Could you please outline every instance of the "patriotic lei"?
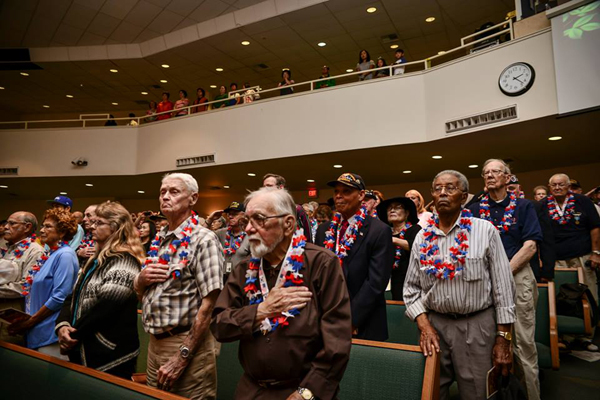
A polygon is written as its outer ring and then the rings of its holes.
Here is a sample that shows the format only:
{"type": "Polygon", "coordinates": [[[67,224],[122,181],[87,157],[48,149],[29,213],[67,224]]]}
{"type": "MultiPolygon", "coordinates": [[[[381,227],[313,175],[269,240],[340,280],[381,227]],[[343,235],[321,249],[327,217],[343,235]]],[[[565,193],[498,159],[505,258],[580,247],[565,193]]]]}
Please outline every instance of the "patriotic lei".
{"type": "MultiPolygon", "coordinates": [[[[300,286],[304,283],[303,276],[300,271],[304,263],[304,248],[306,244],[306,238],[303,233],[302,229],[298,229],[295,233],[292,239],[292,248],[285,260],[282,266],[281,276],[284,277],[283,287],[300,286]]],[[[246,283],[244,289],[250,305],[262,303],[266,297],[260,288],[259,275],[261,268],[261,259],[253,257],[250,261],[246,273],[246,283]]],[[[261,332],[265,335],[281,326],[285,326],[289,325],[288,318],[293,318],[301,312],[297,309],[290,309],[292,310],[282,312],[280,316],[273,318],[265,318],[260,325],[261,332]]]]}
{"type": "Polygon", "coordinates": [[[557,222],[561,225],[566,225],[571,218],[572,218],[575,206],[575,197],[573,192],[569,191],[565,209],[563,215],[559,215],[557,203],[555,197],[551,195],[547,197],[547,203],[549,215],[551,219],[557,222]]]}
{"type": "MultiPolygon", "coordinates": [[[[159,250],[161,245],[161,240],[159,234],[157,234],[152,242],[148,252],[148,256],[142,268],[143,269],[148,265],[152,263],[158,263],[164,265],[168,265],[174,255],[180,250],[177,255],[179,259],[179,263],[187,267],[189,252],[185,251],[188,249],[191,239],[190,234],[191,236],[194,226],[199,226],[199,220],[195,212],[192,211],[191,217],[187,220],[186,225],[181,231],[182,239],[175,239],[168,245],[168,250],[158,257],[159,250]]],[[[172,279],[178,279],[181,275],[181,271],[175,270],[171,272],[172,279]]]]}
{"type": "Polygon", "coordinates": [[[433,218],[429,219],[428,224],[424,231],[424,236],[425,242],[420,245],[420,258],[421,270],[423,270],[428,274],[433,275],[439,279],[452,279],[464,269],[465,261],[469,246],[468,239],[472,224],[470,210],[463,209],[460,216],[459,225],[460,229],[455,238],[456,245],[449,248],[450,260],[442,257],[439,253],[439,248],[435,242],[438,237],[434,230],[439,227],[439,217],[434,214],[433,218]]]}
{"type": "MultiPolygon", "coordinates": [[[[401,254],[402,256],[402,250],[400,246],[395,246],[395,260],[393,265],[393,269],[398,269],[400,264],[401,254]]],[[[404,236],[407,230],[408,229],[412,227],[412,225],[410,222],[406,222],[405,225],[399,234],[399,239],[404,239],[404,236]]]]}
{"type": "Polygon", "coordinates": [[[505,209],[503,217],[499,224],[497,226],[492,220],[490,214],[489,200],[489,196],[487,193],[480,201],[480,218],[491,222],[495,225],[496,229],[502,233],[508,231],[510,227],[515,221],[514,213],[516,208],[517,198],[514,192],[508,192],[509,198],[510,200],[508,205],[505,209]]]}
{"type": "Polygon", "coordinates": [[[243,240],[247,234],[244,230],[239,236],[235,237],[233,242],[231,242],[231,227],[228,227],[224,245],[225,246],[224,251],[225,256],[231,256],[235,255],[237,251],[240,247],[243,240]]]}
{"type": "MultiPolygon", "coordinates": [[[[24,253],[36,239],[36,235],[34,234],[18,242],[15,249],[13,253],[16,259],[20,259],[23,255],[24,253]]],[[[8,248],[4,248],[0,249],[0,257],[4,257],[8,251],[8,248]]]]}
{"type": "Polygon", "coordinates": [[[374,208],[371,213],[371,216],[374,218],[378,218],[378,213],[376,208],[374,208]]]}
{"type": "Polygon", "coordinates": [[[21,294],[25,297],[29,295],[34,279],[37,274],[41,269],[52,254],[62,247],[69,245],[66,241],[60,241],[58,244],[52,247],[45,251],[37,261],[35,265],[28,271],[28,274],[22,286],[22,290],[21,294]]]}
{"type": "Polygon", "coordinates": [[[348,253],[355,242],[358,231],[361,228],[366,217],[366,208],[363,204],[354,216],[354,222],[349,225],[343,238],[340,238],[338,247],[336,250],[336,240],[341,219],[341,214],[337,212],[334,216],[329,229],[326,233],[325,244],[326,248],[336,253],[336,254],[341,261],[348,255],[348,253]]]}
{"type": "Polygon", "coordinates": [[[95,246],[95,242],[92,238],[92,236],[91,232],[87,232],[82,239],[80,245],[79,244],[78,250],[85,247],[93,247],[95,246]]]}

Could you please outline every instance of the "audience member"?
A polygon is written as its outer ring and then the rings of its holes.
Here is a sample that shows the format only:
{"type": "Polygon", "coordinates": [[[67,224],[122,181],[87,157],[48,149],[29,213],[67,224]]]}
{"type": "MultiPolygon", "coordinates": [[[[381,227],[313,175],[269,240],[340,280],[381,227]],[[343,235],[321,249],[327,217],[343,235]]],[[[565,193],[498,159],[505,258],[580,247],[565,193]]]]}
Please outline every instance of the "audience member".
{"type": "Polygon", "coordinates": [[[114,118],[115,118],[114,115],[110,114],[109,113],[109,118],[107,120],[105,124],[105,126],[117,126],[117,123],[114,118]]]}
{"type": "Polygon", "coordinates": [[[137,328],[137,300],[133,287],[133,282],[145,257],[140,241],[135,231],[131,217],[127,210],[119,203],[107,201],[97,206],[94,218],[91,223],[93,227],[93,238],[96,243],[96,252],[83,268],[76,281],[72,295],[68,297],[63,306],[54,328],[58,335],[61,352],[68,355],[71,362],[79,364],[129,380],[134,371],[139,350],[139,342],[137,328]]]}
{"type": "Polygon", "coordinates": [[[156,235],[156,228],[155,223],[149,220],[145,220],[141,225],[139,232],[140,240],[145,254],[147,254],[150,249],[151,244],[154,239],[156,235]]]}
{"type": "Polygon", "coordinates": [[[136,117],[134,113],[129,113],[129,118],[131,118],[127,125],[130,126],[137,126],[139,125],[136,119],[136,117]]]}
{"type": "MultiPolygon", "coordinates": [[[[225,85],[221,85],[219,89],[220,93],[214,98],[215,102],[217,100],[224,100],[228,98],[228,94],[227,93],[225,85]]],[[[216,109],[226,107],[228,103],[227,101],[221,101],[213,103],[213,109],[216,109]]]]}
{"type": "Polygon", "coordinates": [[[157,112],[157,103],[153,100],[149,102],[149,108],[146,112],[146,117],[144,117],[144,121],[149,122],[153,122],[157,120],[159,118],[156,116],[157,112]]]}
{"type": "Polygon", "coordinates": [[[74,220],[77,225],[81,225],[83,221],[84,217],[84,215],[83,213],[79,211],[76,211],[72,213],[72,216],[74,220]]]}
{"type": "MultiPolygon", "coordinates": [[[[8,246],[0,249],[0,308],[13,308],[20,311],[24,311],[25,307],[22,290],[26,278],[44,252],[43,248],[37,243],[35,234],[38,224],[36,217],[31,213],[24,211],[19,211],[10,215],[5,225],[4,238],[8,246]]],[[[0,340],[17,344],[23,344],[23,336],[13,336],[8,334],[8,325],[0,320],[0,340]]]]}
{"type": "Polygon", "coordinates": [[[237,87],[237,83],[231,83],[230,86],[230,92],[234,92],[229,95],[229,104],[227,105],[232,106],[237,105],[242,103],[242,98],[239,92],[237,92],[238,88],[237,87]]]}
{"type": "MultiPolygon", "coordinates": [[[[389,70],[387,69],[382,69],[384,70],[380,70],[376,71],[375,79],[376,78],[381,78],[390,76],[389,70]]],[[[388,65],[383,57],[379,57],[377,61],[376,68],[380,68],[385,67],[388,65]]]]}
{"type": "Polygon", "coordinates": [[[337,211],[330,225],[323,224],[317,229],[316,243],[334,252],[341,261],[351,301],[352,317],[352,330],[355,337],[362,339],[383,341],[388,338],[385,295],[385,289],[390,279],[393,262],[392,234],[389,227],[378,219],[368,215],[364,204],[365,184],[361,176],[351,173],[344,173],[337,180],[329,182],[328,185],[334,187],[334,200],[337,211]]]}
{"type": "Polygon", "coordinates": [[[393,254],[394,258],[391,275],[391,292],[393,300],[403,301],[403,291],[404,283],[407,274],[411,251],[414,240],[416,236],[421,229],[419,222],[415,205],[413,201],[406,197],[398,197],[386,200],[377,206],[378,215],[381,221],[391,226],[392,231],[393,254]]]}
{"type": "Polygon", "coordinates": [[[315,212],[315,216],[318,224],[329,223],[333,217],[333,213],[330,207],[326,205],[320,205],[315,212]]]}
{"type": "Polygon", "coordinates": [[[431,192],[437,214],[417,236],[413,248],[419,251],[411,254],[408,273],[403,293],[407,308],[407,316],[416,322],[421,333],[420,346],[425,356],[431,356],[435,352],[441,353],[440,380],[440,399],[448,399],[450,385],[457,380],[460,399],[486,399],[487,372],[495,365],[497,372],[507,376],[512,365],[511,346],[511,327],[515,320],[514,285],[510,267],[498,232],[490,222],[470,217],[470,212],[462,209],[462,203],[466,201],[469,187],[467,178],[458,171],[447,170],[438,173],[433,181],[431,192]]]}
{"type": "Polygon", "coordinates": [[[416,207],[419,220],[419,224],[423,229],[428,226],[428,221],[432,218],[433,214],[425,209],[425,202],[423,196],[418,191],[413,189],[406,192],[405,197],[409,198],[414,202],[416,207]]]}
{"type": "Polygon", "coordinates": [[[404,57],[404,50],[399,48],[395,50],[395,56],[396,60],[394,62],[394,71],[393,75],[400,75],[404,74],[405,70],[404,66],[399,67],[395,65],[399,65],[404,64],[406,63],[406,59],[404,57]]]}
{"type": "Polygon", "coordinates": [[[4,237],[4,233],[6,232],[7,228],[7,220],[3,220],[0,220],[0,252],[2,249],[6,249],[8,247],[7,244],[6,240],[4,237]]]}
{"type": "Polygon", "coordinates": [[[244,204],[234,201],[223,212],[228,215],[228,226],[220,229],[215,232],[223,248],[224,256],[224,268],[225,278],[229,275],[235,266],[236,266],[250,254],[249,242],[247,234],[244,229],[247,223],[244,204]]]}
{"type": "Polygon", "coordinates": [[[40,233],[41,242],[46,246],[47,250],[37,261],[36,265],[30,269],[23,285],[21,294],[25,297],[25,311],[30,317],[10,325],[8,329],[9,333],[18,334],[26,334],[26,344],[28,348],[59,358],[66,359],[60,352],[57,336],[54,331],[55,322],[65,300],[71,293],[79,268],[76,253],[66,244],[77,231],[77,225],[71,214],[65,210],[53,207],[45,212],[40,233]]]}
{"type": "Polygon", "coordinates": [[[247,89],[244,93],[243,103],[246,104],[251,103],[260,99],[260,96],[257,91],[250,87],[250,84],[247,82],[243,84],[243,89],[247,89]]]}
{"type": "Polygon", "coordinates": [[[179,99],[175,102],[174,107],[175,112],[174,110],[173,116],[177,117],[184,116],[188,115],[188,110],[189,109],[185,108],[189,106],[189,101],[187,91],[183,89],[179,91],[179,99]]]}
{"type": "Polygon", "coordinates": [[[162,101],[158,104],[157,109],[157,113],[161,115],[158,115],[158,120],[163,120],[171,118],[171,113],[166,111],[171,111],[174,107],[173,103],[169,100],[170,96],[170,92],[163,92],[162,95],[162,101]],[[165,113],[164,114],[160,114],[161,113],[165,113]]]}
{"type": "Polygon", "coordinates": [[[150,215],[148,218],[149,220],[154,222],[156,227],[157,232],[160,232],[164,227],[168,227],[168,221],[164,215],[160,212],[159,213],[154,215],[150,215]]]}
{"type": "Polygon", "coordinates": [[[514,324],[515,340],[513,344],[513,352],[515,359],[515,373],[526,389],[529,400],[540,399],[538,359],[535,337],[536,310],[538,295],[537,282],[529,262],[537,252],[537,243],[542,241],[543,237],[534,206],[529,200],[519,198],[519,193],[513,190],[520,190],[517,177],[511,174],[510,167],[501,159],[489,159],[483,164],[482,175],[488,193],[479,202],[469,206],[474,216],[491,222],[499,232],[503,247],[508,258],[515,284],[516,295],[515,299],[516,317],[514,324]]]}
{"type": "MultiPolygon", "coordinates": [[[[52,200],[48,200],[47,203],[51,205],[54,209],[55,208],[67,211],[70,215],[73,203],[70,198],[65,196],[59,195],[52,200]]],[[[76,224],[77,229],[74,235],[70,236],[70,240],[68,244],[74,251],[77,251],[80,245],[84,235],[84,231],[81,225],[76,224]]]]}
{"type": "MultiPolygon", "coordinates": [[[[359,60],[357,64],[355,69],[357,72],[362,71],[368,71],[375,68],[375,64],[373,60],[371,60],[370,55],[368,51],[363,49],[359,53],[359,60]]],[[[366,72],[359,75],[359,81],[361,81],[373,79],[373,72],[366,72]]]]}
{"type": "Polygon", "coordinates": [[[351,327],[350,304],[342,270],[335,256],[306,241],[302,230],[297,228],[295,203],[287,191],[265,187],[248,195],[246,202],[249,221],[246,230],[249,235],[252,258],[234,268],[215,306],[211,328],[217,339],[223,342],[239,341],[239,357],[244,373],[237,386],[235,399],[337,399],[339,385],[349,358],[351,343],[351,327]]]}
{"type": "Polygon", "coordinates": [[[324,79],[315,83],[314,86],[315,89],[318,89],[326,87],[332,87],[336,85],[336,83],[335,79],[331,78],[330,75],[330,68],[326,65],[325,64],[322,68],[321,75],[318,79],[324,79]]]}
{"type": "Polygon", "coordinates": [[[570,184],[570,189],[573,193],[578,194],[583,194],[583,190],[581,185],[578,180],[574,179],[571,179],[569,180],[570,184]]]}
{"type": "Polygon", "coordinates": [[[587,195],[592,201],[599,215],[600,215],[600,186],[598,186],[590,191],[587,195]]]}
{"type": "Polygon", "coordinates": [[[79,262],[80,267],[84,266],[87,261],[95,252],[95,243],[92,237],[92,230],[91,223],[95,217],[95,212],[97,205],[91,205],[86,208],[84,213],[84,217],[82,221],[82,225],[84,230],[84,235],[77,250],[77,254],[79,262]]]}
{"type": "Polygon", "coordinates": [[[539,202],[543,200],[548,194],[548,188],[545,186],[539,185],[541,186],[536,186],[533,191],[534,196],[534,200],[539,202]]]}
{"type": "Polygon", "coordinates": [[[209,229],[216,232],[218,230],[223,228],[227,225],[227,221],[225,217],[221,216],[213,220],[209,225],[209,229]]]}
{"type": "Polygon", "coordinates": [[[365,198],[364,203],[366,207],[367,214],[373,217],[377,218],[378,216],[377,206],[380,204],[383,199],[383,195],[379,191],[375,190],[365,190],[365,198]]]}
{"type": "Polygon", "coordinates": [[[192,211],[198,199],[198,183],[191,175],[182,173],[166,174],[162,181],[159,198],[161,211],[167,218],[170,230],[162,229],[152,246],[141,272],[135,279],[135,289],[142,304],[144,329],[150,334],[148,353],[147,385],[195,399],[216,399],[216,360],[215,341],[208,328],[214,304],[223,285],[223,252],[216,234],[201,226],[196,213],[192,211]]]}
{"type": "Polygon", "coordinates": [[[203,105],[201,105],[208,102],[208,101],[205,90],[202,88],[197,88],[197,99],[192,104],[198,107],[193,107],[191,110],[192,113],[196,113],[200,112],[207,111],[208,107],[209,106],[203,105]]]}
{"type": "Polygon", "coordinates": [[[278,87],[284,87],[284,88],[280,90],[280,95],[288,95],[293,93],[295,88],[291,87],[287,87],[287,86],[295,84],[295,80],[291,79],[292,75],[291,70],[287,69],[284,69],[281,75],[283,80],[278,84],[278,87]]]}

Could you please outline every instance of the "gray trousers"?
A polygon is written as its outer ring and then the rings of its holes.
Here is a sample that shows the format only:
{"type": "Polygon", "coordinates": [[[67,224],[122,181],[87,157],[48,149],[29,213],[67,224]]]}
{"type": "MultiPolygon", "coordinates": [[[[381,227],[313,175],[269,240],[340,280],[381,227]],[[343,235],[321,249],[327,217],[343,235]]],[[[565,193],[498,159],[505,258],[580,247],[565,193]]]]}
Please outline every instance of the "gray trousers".
{"type": "Polygon", "coordinates": [[[496,331],[495,311],[493,307],[470,317],[457,319],[433,312],[429,312],[429,320],[438,333],[440,340],[441,353],[440,358],[440,399],[449,399],[449,389],[453,381],[457,382],[461,400],[480,400],[486,398],[487,372],[493,367],[492,356],[492,350],[495,343],[496,331]]]}

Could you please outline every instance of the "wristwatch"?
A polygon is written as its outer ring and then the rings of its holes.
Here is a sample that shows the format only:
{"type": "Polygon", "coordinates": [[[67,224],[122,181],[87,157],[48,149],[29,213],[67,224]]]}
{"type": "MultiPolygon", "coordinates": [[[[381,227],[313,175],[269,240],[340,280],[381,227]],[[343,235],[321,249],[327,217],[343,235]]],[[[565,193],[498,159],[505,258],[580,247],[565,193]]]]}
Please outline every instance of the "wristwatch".
{"type": "Polygon", "coordinates": [[[592,253],[598,255],[600,255],[600,250],[592,250],[592,253]]]}
{"type": "Polygon", "coordinates": [[[302,399],[307,400],[312,400],[314,399],[314,395],[313,394],[309,389],[300,387],[298,389],[298,393],[301,395],[302,399]]]}
{"type": "Polygon", "coordinates": [[[511,332],[499,331],[497,331],[496,336],[501,336],[505,339],[510,342],[512,341],[512,336],[511,332]]]}
{"type": "Polygon", "coordinates": [[[179,349],[180,355],[183,359],[188,359],[190,355],[190,350],[187,346],[183,345],[181,345],[179,349]]]}

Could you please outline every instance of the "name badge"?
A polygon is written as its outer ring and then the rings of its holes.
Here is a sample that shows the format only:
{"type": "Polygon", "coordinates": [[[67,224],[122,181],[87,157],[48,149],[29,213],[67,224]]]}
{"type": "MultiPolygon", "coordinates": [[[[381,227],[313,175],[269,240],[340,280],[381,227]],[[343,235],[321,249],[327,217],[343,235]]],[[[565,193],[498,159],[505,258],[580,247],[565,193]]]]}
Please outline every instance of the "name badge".
{"type": "Polygon", "coordinates": [[[226,268],[225,272],[228,273],[230,273],[232,269],[232,263],[230,262],[226,262],[226,268]]]}

